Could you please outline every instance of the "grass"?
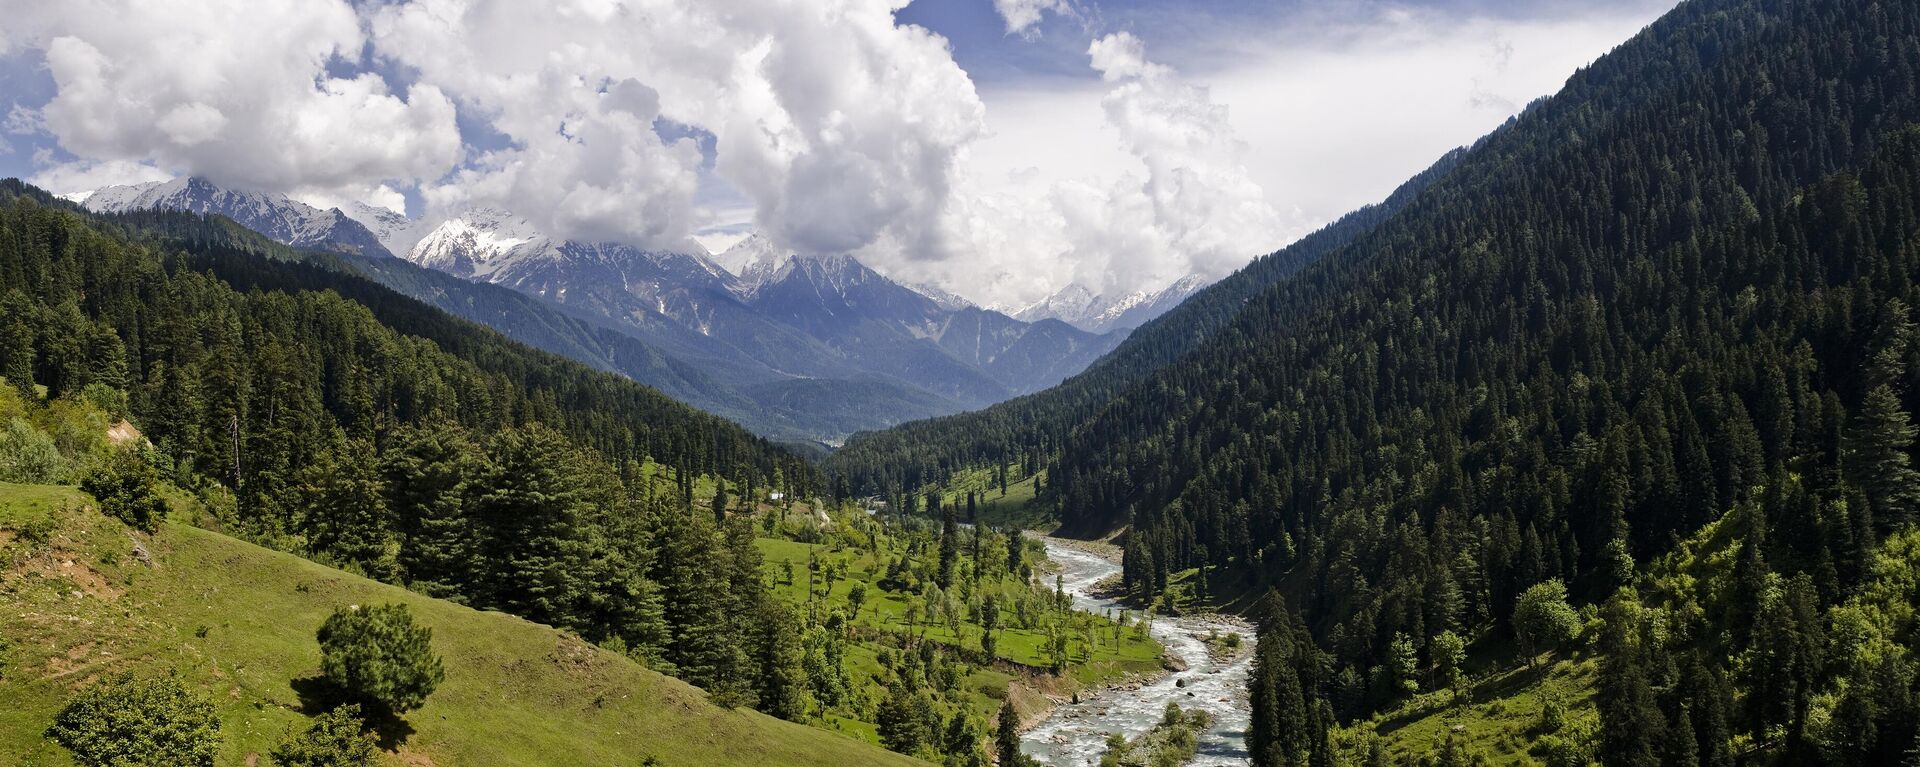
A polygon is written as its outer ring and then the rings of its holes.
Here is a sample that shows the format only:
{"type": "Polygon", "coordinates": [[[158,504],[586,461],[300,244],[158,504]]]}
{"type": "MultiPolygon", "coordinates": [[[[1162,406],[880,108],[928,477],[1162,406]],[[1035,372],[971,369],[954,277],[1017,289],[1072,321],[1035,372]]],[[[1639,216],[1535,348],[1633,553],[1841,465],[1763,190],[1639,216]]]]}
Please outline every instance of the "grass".
{"type": "MultiPolygon", "coordinates": [[[[864,585],[866,596],[855,625],[915,634],[939,643],[976,649],[981,645],[979,624],[962,621],[958,635],[943,622],[929,622],[922,617],[917,623],[908,623],[909,606],[919,602],[919,595],[885,591],[878,586],[887,565],[885,557],[854,549],[833,551],[830,546],[767,538],[757,540],[773,576],[775,597],[796,605],[806,604],[808,558],[817,557],[823,567],[837,563],[842,573],[822,600],[824,607],[850,610],[848,596],[856,582],[864,585]],[[786,561],[793,563],[794,579],[790,584],[782,580],[786,561]]],[[[1127,629],[1116,646],[1110,628],[1099,636],[1089,658],[1085,643],[1075,642],[1075,665],[1091,667],[1095,679],[1158,668],[1162,649],[1155,641],[1138,637],[1127,629]]],[[[1002,626],[996,646],[996,657],[1012,663],[1038,668],[1049,663],[1043,652],[1044,632],[1009,626],[1011,607],[1003,609],[1002,626]]],[[[1009,581],[983,586],[1005,597],[1021,586],[1009,581]]]]}
{"type": "Polygon", "coordinates": [[[994,478],[994,471],[984,468],[968,469],[955,472],[948,484],[940,490],[945,502],[964,510],[967,491],[975,492],[979,522],[999,527],[1014,526],[1024,529],[1050,529],[1056,524],[1051,512],[1044,504],[1036,502],[1037,482],[1044,478],[1044,473],[1013,481],[1012,477],[1017,476],[1018,464],[1010,464],[1006,469],[1010,479],[1004,494],[994,478]]]}
{"type": "Polygon", "coordinates": [[[711,705],[702,691],[550,628],[498,613],[479,611],[405,591],[177,522],[142,542],[155,561],[152,568],[136,560],[127,528],[89,509],[85,497],[70,488],[0,484],[0,638],[0,765],[71,765],[69,755],[40,735],[71,692],[108,672],[177,673],[189,688],[215,702],[222,724],[221,765],[267,764],[264,754],[311,713],[301,694],[320,663],[313,631],[332,610],[350,604],[404,603],[434,632],[434,646],[444,659],[448,678],[422,708],[404,717],[412,732],[382,759],[391,765],[638,765],[649,756],[666,765],[918,764],[866,744],[858,731],[841,734],[711,705]]]}
{"type": "Polygon", "coordinates": [[[1560,656],[1539,667],[1525,664],[1491,671],[1474,679],[1458,706],[1449,690],[1422,694],[1400,707],[1345,729],[1334,737],[1363,754],[1369,739],[1378,739],[1393,764],[1410,763],[1416,758],[1437,753],[1450,736],[1468,757],[1479,756],[1494,765],[1535,765],[1549,763],[1549,750],[1564,744],[1588,743],[1599,722],[1594,700],[1599,666],[1594,658],[1560,656]],[[1550,706],[1558,710],[1557,722],[1545,714],[1550,706]]]}
{"type": "MultiPolygon", "coordinates": [[[[877,659],[879,651],[895,642],[887,637],[912,636],[963,650],[970,656],[980,651],[982,630],[969,613],[956,627],[918,615],[924,602],[918,593],[882,589],[888,566],[906,551],[906,540],[891,534],[869,538],[860,528],[876,529],[854,510],[842,510],[831,523],[848,534],[822,536],[838,543],[808,543],[784,537],[761,537],[755,542],[763,554],[775,597],[806,613],[810,605],[822,618],[834,609],[852,616],[850,593],[858,586],[866,593],[857,616],[851,619],[856,630],[846,658],[849,675],[857,689],[874,700],[884,696],[888,676],[877,659]],[[829,587],[824,576],[830,568],[839,574],[829,587]],[[809,584],[809,561],[819,563],[809,584]]],[[[950,597],[964,605],[970,592],[976,600],[992,593],[1003,608],[993,664],[973,663],[948,701],[967,707],[975,720],[989,724],[1004,701],[1024,687],[1014,681],[1025,681],[1057,690],[1106,683],[1159,670],[1162,647],[1128,628],[1114,641],[1114,624],[1092,615],[1074,619],[1095,628],[1096,641],[1090,645],[1078,634],[1070,643],[1071,661],[1063,678],[1055,678],[1041,670],[1050,664],[1044,628],[1017,628],[1015,604],[1023,597],[1031,604],[1039,602],[1032,587],[1016,578],[989,575],[972,582],[963,576],[971,562],[963,545],[960,574],[950,597]]],[[[873,723],[829,715],[826,726],[878,742],[873,723]]],[[[814,518],[790,514],[781,529],[790,533],[796,526],[821,530],[814,518]]],[[[923,560],[934,554],[925,547],[916,557],[923,560]]],[[[1038,702],[1026,701],[1015,706],[1031,710],[1038,702]]]]}

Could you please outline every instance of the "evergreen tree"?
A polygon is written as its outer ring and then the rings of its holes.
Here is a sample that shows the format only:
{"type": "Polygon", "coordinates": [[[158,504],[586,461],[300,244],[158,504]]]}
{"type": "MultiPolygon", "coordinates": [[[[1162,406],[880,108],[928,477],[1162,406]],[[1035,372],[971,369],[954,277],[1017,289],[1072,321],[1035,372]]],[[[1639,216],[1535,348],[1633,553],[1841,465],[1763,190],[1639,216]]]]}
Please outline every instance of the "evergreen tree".
{"type": "Polygon", "coordinates": [[[212,704],[187,691],[178,680],[170,676],[146,679],[124,673],[107,677],[82,690],[66,703],[44,735],[70,751],[76,762],[87,767],[212,767],[218,750],[220,723],[212,704]]]}
{"type": "Polygon", "coordinates": [[[1912,467],[1909,453],[1917,431],[1892,387],[1884,384],[1871,389],[1848,430],[1844,462],[1850,479],[1865,491],[1875,521],[1884,527],[1903,525],[1912,521],[1916,503],[1920,503],[1920,471],[1912,467]]]}
{"type": "Polygon", "coordinates": [[[537,425],[496,434],[488,445],[490,473],[477,503],[477,517],[483,522],[490,579],[485,602],[537,622],[571,628],[578,626],[574,610],[586,586],[580,579],[588,572],[588,521],[593,513],[589,506],[595,482],[586,474],[583,458],[556,431],[537,425]]]}
{"type": "Polygon", "coordinates": [[[295,483],[296,507],[308,552],[356,569],[375,579],[394,579],[396,571],[385,492],[375,462],[376,456],[370,445],[348,441],[323,454],[299,473],[295,483]]]}
{"type": "Polygon", "coordinates": [[[439,656],[431,650],[432,629],[416,625],[406,605],[392,604],[377,606],[344,608],[334,611],[316,632],[322,655],[321,670],[327,681],[344,694],[376,711],[398,715],[419,707],[446,676],[439,656]]]}
{"type": "Polygon", "coordinates": [[[949,504],[941,507],[941,527],[936,582],[941,589],[952,588],[954,571],[959,558],[958,530],[954,508],[949,504]]]}
{"type": "Polygon", "coordinates": [[[477,480],[490,475],[482,457],[462,430],[451,424],[401,427],[391,436],[387,450],[383,453],[380,474],[387,509],[394,521],[400,544],[397,559],[400,575],[412,588],[437,597],[457,597],[478,580],[480,543],[471,508],[477,499],[477,480]]]}
{"type": "Polygon", "coordinates": [[[764,638],[760,649],[759,708],[767,714],[791,721],[804,721],[813,704],[811,685],[805,666],[805,652],[798,625],[798,617],[790,608],[771,603],[766,609],[764,638]]]}
{"type": "Polygon", "coordinates": [[[317,715],[306,730],[283,741],[271,753],[274,762],[282,767],[374,767],[378,750],[376,740],[361,718],[359,705],[348,704],[317,715]]]}
{"type": "Polygon", "coordinates": [[[1665,723],[1661,712],[1655,703],[1646,671],[1647,655],[1658,650],[1644,646],[1641,635],[1639,604],[1626,591],[1607,602],[1599,650],[1602,657],[1599,693],[1597,699],[1601,722],[1599,761],[1609,767],[1659,767],[1663,763],[1658,749],[1665,739],[1665,723]]]}
{"type": "Polygon", "coordinates": [[[999,710],[995,737],[996,763],[1002,767],[1022,767],[1034,763],[1032,759],[1021,752],[1019,722],[1011,701],[1002,704],[999,710]]]}

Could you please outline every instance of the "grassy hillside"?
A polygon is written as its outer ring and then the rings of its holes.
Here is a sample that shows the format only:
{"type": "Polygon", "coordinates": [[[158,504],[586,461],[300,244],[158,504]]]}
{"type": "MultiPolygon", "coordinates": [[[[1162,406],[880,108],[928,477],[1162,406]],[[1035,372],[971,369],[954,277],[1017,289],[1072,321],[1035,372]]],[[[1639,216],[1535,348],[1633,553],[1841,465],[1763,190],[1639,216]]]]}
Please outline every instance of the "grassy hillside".
{"type": "Polygon", "coordinates": [[[834,733],[792,724],[746,710],[728,711],[709,704],[703,692],[544,626],[424,597],[176,522],[148,539],[93,511],[84,496],[70,488],[0,484],[0,602],[8,615],[0,625],[0,720],[0,765],[70,765],[67,753],[40,736],[68,694],[111,670],[176,671],[189,688],[215,702],[222,721],[221,765],[268,763],[264,755],[310,712],[301,695],[320,664],[314,630],[332,609],[351,604],[404,603],[434,632],[434,648],[445,658],[447,681],[406,722],[412,729],[388,762],[411,765],[517,765],[564,762],[579,765],[638,765],[649,756],[666,765],[907,764],[918,763],[834,733]],[[151,553],[151,567],[134,556],[136,542],[151,553]]]}

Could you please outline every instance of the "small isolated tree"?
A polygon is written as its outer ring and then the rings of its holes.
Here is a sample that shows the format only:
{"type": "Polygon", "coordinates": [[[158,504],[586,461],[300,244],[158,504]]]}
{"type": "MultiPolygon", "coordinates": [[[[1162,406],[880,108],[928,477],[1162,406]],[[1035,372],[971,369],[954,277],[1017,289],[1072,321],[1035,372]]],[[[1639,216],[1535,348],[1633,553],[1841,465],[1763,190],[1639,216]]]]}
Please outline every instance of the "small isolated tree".
{"type": "Polygon", "coordinates": [[[857,620],[867,595],[865,582],[855,582],[851,587],[847,595],[849,606],[851,610],[852,619],[857,620]]]}
{"type": "Polygon", "coordinates": [[[1430,644],[1430,653],[1434,665],[1435,683],[1438,688],[1451,688],[1461,679],[1466,658],[1465,641],[1450,629],[1435,636],[1430,644]]]}
{"type": "Polygon", "coordinates": [[[154,532],[165,515],[167,506],[157,493],[158,481],[155,471],[136,451],[129,449],[114,450],[108,460],[82,480],[80,489],[97,499],[102,512],[142,531],[154,532]]]}
{"type": "Polygon", "coordinates": [[[1567,592],[1563,583],[1556,578],[1532,585],[1519,597],[1513,615],[1512,624],[1522,649],[1531,661],[1539,652],[1552,650],[1575,636],[1580,628],[1579,617],[1567,602],[1567,592]]]}
{"type": "Polygon", "coordinates": [[[1411,639],[1405,633],[1396,633],[1389,646],[1389,667],[1396,694],[1403,696],[1410,696],[1419,692],[1418,671],[1418,655],[1411,639]]]}
{"type": "Polygon", "coordinates": [[[431,650],[431,628],[415,625],[407,607],[396,604],[362,608],[355,606],[334,611],[316,634],[322,651],[322,670],[325,678],[354,700],[395,715],[418,708],[444,678],[441,660],[431,650]]]}
{"type": "Polygon", "coordinates": [[[212,704],[188,692],[173,676],[139,680],[128,672],[104,679],[79,693],[62,709],[44,735],[72,752],[76,762],[87,767],[212,767],[219,744],[219,723],[212,704]]]}
{"type": "Polygon", "coordinates": [[[308,729],[283,741],[271,754],[275,762],[283,767],[373,767],[377,751],[376,740],[361,718],[359,706],[349,704],[324,713],[315,718],[308,729]]]}

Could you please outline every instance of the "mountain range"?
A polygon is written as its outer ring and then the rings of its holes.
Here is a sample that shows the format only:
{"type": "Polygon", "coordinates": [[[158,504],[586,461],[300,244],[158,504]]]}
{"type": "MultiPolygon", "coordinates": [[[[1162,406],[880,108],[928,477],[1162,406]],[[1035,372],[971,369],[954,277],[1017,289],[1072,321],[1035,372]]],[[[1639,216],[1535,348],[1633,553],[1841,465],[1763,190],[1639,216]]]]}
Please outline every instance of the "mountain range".
{"type": "Polygon", "coordinates": [[[833,443],[847,434],[985,406],[1051,386],[1082,370],[1116,346],[1132,328],[1175,305],[1203,284],[1192,277],[1164,290],[1111,300],[1052,301],[1009,316],[933,287],[901,285],[846,254],[802,257],[753,235],[715,257],[694,244],[659,250],[554,238],[510,211],[479,207],[430,226],[394,211],[359,203],[323,210],[278,193],[236,190],[194,177],[102,189],[83,198],[82,205],[98,214],[160,209],[222,215],[285,245],[344,256],[343,264],[394,289],[520,340],[635,379],[688,403],[734,419],[763,434],[785,440],[833,443]]]}
{"type": "Polygon", "coordinates": [[[1047,298],[1012,313],[1015,319],[1032,322],[1048,319],[1057,319],[1088,332],[1103,333],[1132,330],[1166,313],[1191,296],[1208,286],[1212,282],[1197,275],[1188,275],[1161,289],[1137,291],[1120,295],[1096,294],[1078,283],[1069,284],[1047,298]]]}

